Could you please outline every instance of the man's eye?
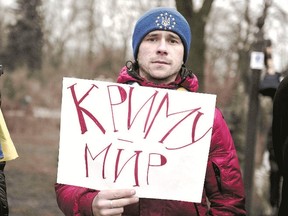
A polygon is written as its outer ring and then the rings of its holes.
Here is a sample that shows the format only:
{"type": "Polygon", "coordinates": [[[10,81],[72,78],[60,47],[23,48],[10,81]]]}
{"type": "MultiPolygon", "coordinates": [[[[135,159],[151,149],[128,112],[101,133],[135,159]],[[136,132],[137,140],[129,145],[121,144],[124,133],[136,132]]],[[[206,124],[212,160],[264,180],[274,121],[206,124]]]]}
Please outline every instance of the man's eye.
{"type": "Polygon", "coordinates": [[[156,41],[156,38],[148,38],[145,40],[149,41],[153,41],[151,42],[156,41]]]}
{"type": "Polygon", "coordinates": [[[175,39],[171,39],[170,42],[172,44],[178,44],[179,42],[179,41],[175,39]]]}

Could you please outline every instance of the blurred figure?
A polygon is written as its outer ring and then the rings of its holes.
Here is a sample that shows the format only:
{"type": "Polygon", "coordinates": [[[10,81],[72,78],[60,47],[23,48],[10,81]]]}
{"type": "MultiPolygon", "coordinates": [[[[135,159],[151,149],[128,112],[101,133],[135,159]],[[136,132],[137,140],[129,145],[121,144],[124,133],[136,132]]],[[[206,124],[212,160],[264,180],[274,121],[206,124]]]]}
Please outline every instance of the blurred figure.
{"type": "MultiPolygon", "coordinates": [[[[0,164],[0,215],[7,216],[9,215],[8,201],[7,199],[6,186],[6,182],[5,177],[4,170],[6,163],[5,161],[1,161],[0,164]]],[[[4,154],[2,149],[2,145],[0,142],[0,159],[2,159],[4,158],[4,154]]],[[[0,65],[0,76],[4,73],[2,65],[0,65]]],[[[0,93],[0,107],[1,105],[1,91],[0,93]]]]}
{"type": "MultiPolygon", "coordinates": [[[[276,161],[273,145],[272,136],[272,125],[268,132],[267,139],[267,149],[269,153],[270,174],[269,178],[270,184],[269,197],[269,201],[272,208],[272,215],[275,215],[278,210],[281,194],[280,195],[281,187],[281,174],[278,165],[276,161]]],[[[273,102],[276,91],[280,83],[282,77],[282,73],[276,72],[274,66],[272,58],[272,44],[271,40],[265,40],[265,60],[266,72],[264,77],[259,86],[259,93],[263,95],[263,96],[267,96],[271,98],[272,102],[273,102]]]]}
{"type": "Polygon", "coordinates": [[[288,168],[285,166],[288,165],[288,76],[286,76],[281,82],[276,92],[274,97],[273,108],[273,117],[272,130],[273,144],[276,161],[277,161],[280,171],[283,176],[282,194],[280,206],[279,211],[279,216],[288,216],[288,207],[287,203],[288,197],[288,168]]]}
{"type": "Polygon", "coordinates": [[[272,215],[275,215],[278,211],[279,206],[280,202],[281,192],[281,181],[282,179],[278,164],[277,165],[276,157],[274,151],[272,137],[272,127],[271,127],[268,134],[267,139],[267,147],[269,154],[270,174],[269,178],[270,182],[270,189],[269,198],[270,204],[272,208],[272,215]]]}
{"type": "MultiPolygon", "coordinates": [[[[14,145],[12,141],[3,116],[1,108],[0,109],[0,216],[8,216],[9,214],[8,202],[6,188],[6,183],[4,171],[5,166],[7,161],[12,160],[18,157],[18,155],[14,145]]],[[[1,64],[0,67],[0,77],[3,73],[3,69],[1,64]]],[[[1,91],[0,93],[0,100],[1,98],[1,91]]],[[[1,105],[1,99],[0,101],[0,107],[1,105]]]]}
{"type": "Polygon", "coordinates": [[[0,215],[3,216],[8,216],[9,214],[8,202],[7,198],[6,187],[6,183],[4,171],[4,168],[6,164],[6,162],[0,162],[0,215]]]}

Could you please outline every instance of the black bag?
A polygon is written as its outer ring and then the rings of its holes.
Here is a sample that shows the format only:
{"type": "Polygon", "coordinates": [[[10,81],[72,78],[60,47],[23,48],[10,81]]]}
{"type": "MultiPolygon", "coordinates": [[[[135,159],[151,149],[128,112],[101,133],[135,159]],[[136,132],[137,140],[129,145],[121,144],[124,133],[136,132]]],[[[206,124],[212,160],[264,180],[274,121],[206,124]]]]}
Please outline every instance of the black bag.
{"type": "Polygon", "coordinates": [[[265,96],[269,96],[273,98],[276,91],[280,83],[280,73],[276,73],[272,75],[270,74],[266,74],[263,79],[260,83],[259,88],[259,93],[260,93],[265,96]]]}

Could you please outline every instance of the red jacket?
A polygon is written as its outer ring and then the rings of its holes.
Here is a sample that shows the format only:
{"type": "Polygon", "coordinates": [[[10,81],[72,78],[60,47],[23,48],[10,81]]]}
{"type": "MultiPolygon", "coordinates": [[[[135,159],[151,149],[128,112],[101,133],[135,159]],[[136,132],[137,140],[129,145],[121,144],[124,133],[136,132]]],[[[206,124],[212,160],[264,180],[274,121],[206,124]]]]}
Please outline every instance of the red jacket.
{"type": "MultiPolygon", "coordinates": [[[[126,206],[123,215],[132,216],[188,216],[198,215],[203,216],[208,215],[225,216],[246,215],[245,207],[244,188],[239,163],[233,141],[231,137],[230,132],[220,111],[216,107],[209,155],[208,160],[205,182],[203,192],[202,203],[193,203],[167,200],[147,199],[140,199],[139,203],[128,206],[126,206]]],[[[91,207],[93,199],[97,194],[97,191],[90,189],[73,186],[56,184],[55,187],[58,205],[65,215],[70,216],[75,215],[80,216],[92,216],[92,212],[91,207]]],[[[173,89],[183,87],[189,91],[197,92],[198,86],[198,81],[195,75],[191,74],[184,78],[179,75],[174,82],[167,85],[156,85],[133,77],[128,74],[126,66],[121,71],[119,76],[117,82],[122,83],[130,83],[137,82],[143,86],[149,86],[173,89]]]]}

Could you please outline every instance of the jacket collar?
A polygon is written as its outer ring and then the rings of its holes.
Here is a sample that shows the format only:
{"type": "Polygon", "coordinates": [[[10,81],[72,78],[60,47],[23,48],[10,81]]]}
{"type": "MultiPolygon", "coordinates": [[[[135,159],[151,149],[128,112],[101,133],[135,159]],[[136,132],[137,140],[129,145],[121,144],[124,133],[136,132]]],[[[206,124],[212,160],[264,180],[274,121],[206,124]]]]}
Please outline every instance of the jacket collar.
{"type": "Polygon", "coordinates": [[[133,77],[128,73],[128,69],[125,65],[121,70],[118,77],[117,82],[120,83],[132,83],[136,82],[140,85],[142,86],[146,86],[160,88],[173,89],[184,88],[189,91],[194,92],[198,91],[198,81],[197,77],[193,74],[184,78],[179,75],[176,77],[175,81],[172,82],[168,84],[157,84],[150,82],[147,81],[140,77],[136,78],[137,77],[133,77]]]}

